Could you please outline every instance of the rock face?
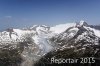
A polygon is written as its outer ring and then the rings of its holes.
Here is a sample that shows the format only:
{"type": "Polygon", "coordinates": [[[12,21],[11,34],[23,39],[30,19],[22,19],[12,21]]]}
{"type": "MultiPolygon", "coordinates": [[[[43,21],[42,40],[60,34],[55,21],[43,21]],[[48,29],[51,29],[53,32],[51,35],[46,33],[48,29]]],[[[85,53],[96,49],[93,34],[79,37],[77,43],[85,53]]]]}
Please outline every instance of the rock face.
{"type": "Polygon", "coordinates": [[[60,65],[77,66],[77,65],[84,66],[89,65],[87,66],[92,66],[93,64],[97,66],[100,66],[99,62],[100,54],[100,31],[96,29],[90,27],[86,22],[82,21],[79,22],[81,23],[73,23],[63,24],[57,25],[53,27],[49,27],[44,25],[40,26],[36,25],[27,29],[11,29],[13,30],[12,32],[6,31],[0,32],[0,66],[41,66],[46,65],[44,66],[60,65]],[[64,64],[64,63],[59,64],[51,63],[51,58],[61,59],[60,58],[66,59],[68,58],[73,59],[77,59],[84,58],[85,57],[92,57],[94,58],[96,62],[95,63],[85,64],[81,64],[79,60],[78,63],[68,64],[64,64]]]}

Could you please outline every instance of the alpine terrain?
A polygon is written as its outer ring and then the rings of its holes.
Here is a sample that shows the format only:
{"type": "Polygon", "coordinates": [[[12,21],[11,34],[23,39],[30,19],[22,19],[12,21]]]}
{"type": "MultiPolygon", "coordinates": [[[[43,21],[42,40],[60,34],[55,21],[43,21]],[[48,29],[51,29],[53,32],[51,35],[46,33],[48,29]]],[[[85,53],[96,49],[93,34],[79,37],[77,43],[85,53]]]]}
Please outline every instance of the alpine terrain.
{"type": "Polygon", "coordinates": [[[91,66],[95,65],[96,66],[100,66],[100,34],[100,30],[94,28],[89,25],[84,21],[82,21],[75,23],[71,23],[61,24],[51,27],[43,25],[33,25],[33,26],[29,28],[19,29],[8,28],[8,29],[2,32],[0,32],[0,66],[51,66],[55,65],[72,66],[87,66],[85,65],[91,66]],[[76,63],[51,63],[51,58],[59,59],[61,58],[66,59],[70,58],[71,59],[78,59],[80,60],[76,63]],[[88,58],[92,59],[90,63],[89,64],[89,60],[85,63],[81,63],[81,58],[88,58]],[[93,59],[95,60],[94,63],[92,63],[93,59]],[[90,58],[91,57],[93,58],[90,58]]]}

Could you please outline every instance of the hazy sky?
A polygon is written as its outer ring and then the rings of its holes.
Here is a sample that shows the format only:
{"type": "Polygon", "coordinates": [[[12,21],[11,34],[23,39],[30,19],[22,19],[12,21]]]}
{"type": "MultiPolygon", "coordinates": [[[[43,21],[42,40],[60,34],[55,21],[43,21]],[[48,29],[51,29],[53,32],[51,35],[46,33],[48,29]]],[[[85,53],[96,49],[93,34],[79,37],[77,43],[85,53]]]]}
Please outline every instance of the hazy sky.
{"type": "Polygon", "coordinates": [[[9,27],[13,27],[18,28],[27,26],[31,26],[35,24],[39,25],[43,24],[52,26],[53,25],[59,24],[63,23],[72,22],[83,20],[87,21],[90,24],[100,24],[100,0],[0,0],[0,28],[1,30],[9,27]]]}

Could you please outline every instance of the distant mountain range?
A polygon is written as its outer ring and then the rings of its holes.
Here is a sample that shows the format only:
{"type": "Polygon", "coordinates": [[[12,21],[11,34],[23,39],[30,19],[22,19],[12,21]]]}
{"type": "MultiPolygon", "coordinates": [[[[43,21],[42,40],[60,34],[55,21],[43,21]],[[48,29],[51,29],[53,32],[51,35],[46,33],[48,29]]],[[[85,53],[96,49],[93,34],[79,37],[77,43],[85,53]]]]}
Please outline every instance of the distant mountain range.
{"type": "Polygon", "coordinates": [[[100,25],[90,25],[91,28],[94,28],[100,30],[100,25]]]}

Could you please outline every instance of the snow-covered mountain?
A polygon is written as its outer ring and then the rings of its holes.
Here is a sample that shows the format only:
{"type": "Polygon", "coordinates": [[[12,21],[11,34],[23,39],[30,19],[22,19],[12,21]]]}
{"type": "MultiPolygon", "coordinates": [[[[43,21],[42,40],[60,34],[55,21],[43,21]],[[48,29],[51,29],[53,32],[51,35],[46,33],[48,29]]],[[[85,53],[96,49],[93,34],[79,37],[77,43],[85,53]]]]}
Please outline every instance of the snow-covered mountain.
{"type": "MultiPolygon", "coordinates": [[[[77,57],[77,56],[81,57],[90,55],[91,56],[95,57],[100,57],[98,54],[99,53],[100,41],[100,30],[95,29],[90,27],[86,22],[82,21],[78,22],[80,23],[71,23],[61,24],[51,27],[50,27],[43,25],[33,25],[32,27],[25,29],[16,29],[10,28],[5,31],[1,32],[0,33],[0,58],[2,57],[2,58],[0,62],[1,65],[1,61],[9,59],[10,63],[12,60],[16,62],[20,61],[19,64],[22,66],[30,66],[34,65],[37,61],[41,60],[42,57],[48,56],[48,53],[54,52],[54,55],[51,55],[50,58],[52,57],[58,57],[57,55],[58,51],[62,52],[66,50],[66,53],[69,48],[71,49],[75,49],[71,52],[73,53],[69,53],[69,55],[66,55],[66,57],[70,57],[71,56],[70,54],[77,53],[76,54],[76,55],[72,57],[77,57]],[[4,54],[11,54],[11,56],[7,56],[4,54]],[[89,53],[88,54],[88,55],[85,54],[89,53]],[[22,59],[23,62],[21,62],[22,59]],[[15,58],[18,57],[17,59],[15,58]],[[56,53],[56,56],[55,55],[56,53]],[[19,58],[21,59],[18,59],[19,58]]],[[[61,57],[63,57],[63,54],[62,55],[61,57]]],[[[16,66],[18,65],[17,63],[16,66]]],[[[65,55],[64,57],[65,59],[65,55]]],[[[15,66],[14,64],[13,66],[15,66]]]]}
{"type": "Polygon", "coordinates": [[[90,25],[91,28],[94,28],[100,30],[100,25],[90,25]]]}

